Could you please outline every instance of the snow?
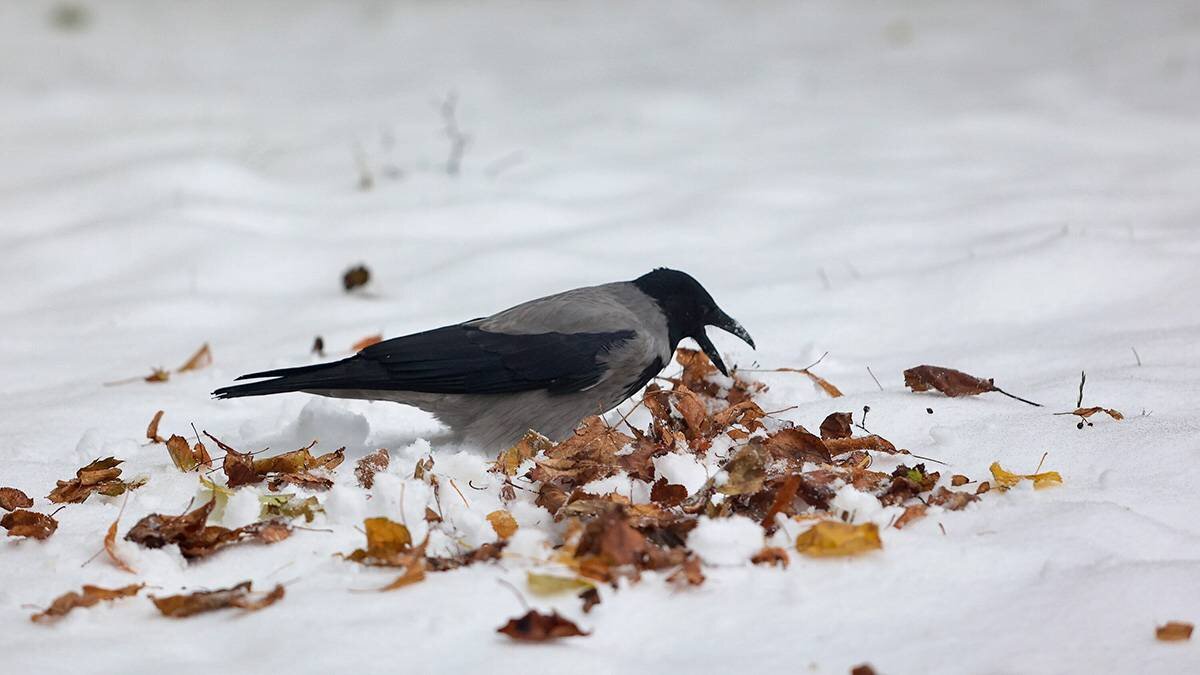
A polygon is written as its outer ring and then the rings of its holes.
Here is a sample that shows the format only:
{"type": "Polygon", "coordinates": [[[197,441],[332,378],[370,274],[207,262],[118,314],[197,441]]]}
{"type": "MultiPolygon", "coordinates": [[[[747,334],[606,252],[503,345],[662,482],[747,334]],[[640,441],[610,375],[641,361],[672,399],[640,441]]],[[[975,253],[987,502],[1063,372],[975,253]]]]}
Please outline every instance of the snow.
{"type": "MultiPolygon", "coordinates": [[[[126,502],[121,532],[148,512],[180,513],[198,491],[142,433],[154,410],[166,410],[162,431],[190,435],[190,422],[243,449],[347,448],[348,458],[313,527],[271,547],[242,546],[187,565],[175,550],[120,547],[156,595],[254,580],[256,588],[287,583],[287,598],[263,612],[166,620],[143,598],[77,611],[51,627],[29,623],[30,610],[86,582],[111,587],[134,580],[95,555],[123,500],[98,497],[64,510],[50,540],[0,542],[0,645],[12,672],[213,672],[371,672],[385,661],[416,673],[515,668],[531,672],[732,671],[840,673],[868,661],[881,673],[1198,672],[1197,644],[1157,644],[1153,627],[1169,620],[1200,621],[1200,499],[1193,483],[1200,451],[1200,266],[1200,9],[1192,2],[651,3],[271,2],[212,4],[88,2],[90,21],[78,31],[53,27],[47,1],[0,4],[0,367],[0,481],[38,498],[91,459],[114,454],[151,481],[126,502]],[[802,367],[829,352],[816,370],[847,394],[831,401],[800,374],[765,374],[764,407],[813,429],[828,412],[869,409],[867,428],[977,480],[995,460],[1011,471],[1059,470],[1063,487],[995,494],[960,512],[938,512],[901,530],[882,528],[884,550],[846,561],[793,558],[787,571],[736,564],[707,567],[704,586],[679,591],[655,575],[613,591],[587,616],[571,596],[534,601],[576,620],[593,635],[537,647],[511,644],[494,629],[523,610],[506,587],[547,559],[548,516],[519,496],[515,553],[500,564],[440,573],[398,592],[370,593],[392,577],[333,557],[362,545],[361,518],[380,514],[415,522],[428,499],[411,471],[431,451],[444,484],[440,499],[457,537],[430,541],[448,552],[496,538],[484,516],[500,504],[482,451],[452,447],[430,416],[401,406],[287,396],[216,402],[207,393],[248,371],[317,361],[308,348],[319,333],[333,359],[370,333],[393,336],[479,316],[544,293],[635,276],[661,264],[692,271],[758,341],[755,353],[728,335],[713,335],[729,364],[802,367]],[[906,392],[900,372],[923,362],[958,367],[1047,406],[1038,410],[995,394],[960,400],[906,392]],[[442,171],[449,147],[437,106],[453,91],[468,144],[459,177],[442,171]],[[1081,369],[1089,374],[1084,402],[1123,410],[1128,419],[1076,430],[1074,418],[1049,414],[1074,408],[1081,369]],[[161,384],[105,384],[179,364],[207,340],[215,365],[161,384]],[[352,486],[350,462],[383,446],[394,460],[368,498],[352,486]],[[361,261],[374,273],[366,294],[343,294],[339,274],[361,261]]],[[[708,555],[742,558],[742,528],[706,523],[708,555]]],[[[244,521],[258,495],[243,488],[223,517],[244,521]]],[[[691,488],[701,467],[657,462],[691,488]]]]}

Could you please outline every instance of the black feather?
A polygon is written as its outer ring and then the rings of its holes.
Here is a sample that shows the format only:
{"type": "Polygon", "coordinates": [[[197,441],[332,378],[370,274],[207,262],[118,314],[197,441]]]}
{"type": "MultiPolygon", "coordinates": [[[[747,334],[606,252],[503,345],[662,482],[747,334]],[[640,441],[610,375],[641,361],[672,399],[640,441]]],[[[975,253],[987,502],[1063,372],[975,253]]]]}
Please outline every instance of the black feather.
{"type": "Polygon", "coordinates": [[[632,332],[510,334],[484,331],[472,325],[460,324],[388,340],[366,348],[353,357],[334,363],[267,371],[244,376],[238,379],[273,377],[277,379],[219,389],[213,394],[221,398],[310,390],[383,390],[454,394],[502,394],[544,389],[555,395],[580,391],[599,382],[607,368],[598,358],[636,335],[632,332]]]}

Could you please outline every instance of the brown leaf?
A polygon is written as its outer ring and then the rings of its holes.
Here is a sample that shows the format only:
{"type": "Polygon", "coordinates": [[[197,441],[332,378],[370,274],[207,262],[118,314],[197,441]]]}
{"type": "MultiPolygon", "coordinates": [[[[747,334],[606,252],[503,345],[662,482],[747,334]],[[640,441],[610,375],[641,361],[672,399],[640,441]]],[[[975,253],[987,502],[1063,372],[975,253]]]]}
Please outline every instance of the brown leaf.
{"type": "Polygon", "coordinates": [[[93,606],[103,601],[110,601],[136,595],[143,588],[145,584],[135,584],[112,590],[90,585],[83,585],[81,593],[72,591],[56,598],[47,609],[30,617],[35,622],[44,622],[59,618],[67,614],[76,608],[84,608],[93,606]]]}
{"type": "Polygon", "coordinates": [[[852,435],[852,414],[847,412],[835,412],[828,415],[820,426],[820,430],[821,438],[825,440],[848,438],[852,435]]]}
{"type": "Polygon", "coordinates": [[[189,560],[210,555],[225,547],[246,541],[255,541],[265,544],[272,544],[289,537],[292,531],[288,525],[275,520],[263,521],[235,529],[230,529],[218,526],[206,526],[206,521],[215,504],[215,499],[182,516],[149,515],[140,520],[126,535],[125,539],[147,548],[159,548],[171,544],[178,545],[183,556],[189,560]]]}
{"type": "Polygon", "coordinates": [[[604,568],[625,565],[638,565],[643,562],[651,546],[644,535],[630,525],[622,508],[617,507],[606,510],[586,524],[576,547],[575,556],[582,561],[591,558],[595,563],[604,568]]]}
{"type": "Polygon", "coordinates": [[[202,466],[211,467],[211,459],[202,443],[197,442],[194,448],[190,446],[186,438],[178,435],[172,435],[166,442],[168,453],[174,465],[182,471],[186,472],[197,470],[202,466]]]}
{"type": "Polygon", "coordinates": [[[861,664],[852,668],[850,675],[876,675],[876,671],[868,664],[861,664]]]}
{"type": "Polygon", "coordinates": [[[826,443],[816,436],[799,427],[780,429],[762,442],[763,447],[769,452],[772,457],[800,462],[811,462],[825,465],[833,460],[826,443]]]}
{"type": "Polygon", "coordinates": [[[727,461],[723,467],[728,476],[728,480],[717,489],[724,494],[729,495],[755,494],[762,489],[766,476],[765,466],[768,455],[761,447],[755,444],[751,444],[743,447],[727,461]]]}
{"type": "Polygon", "coordinates": [[[364,528],[366,533],[367,545],[365,549],[358,549],[344,557],[348,560],[370,565],[385,566],[397,566],[406,565],[409,561],[413,542],[411,534],[406,526],[383,517],[375,517],[364,519],[364,528]]]}
{"type": "Polygon", "coordinates": [[[27,510],[18,509],[4,515],[0,520],[0,525],[8,530],[8,536],[15,536],[32,538],[40,540],[46,539],[54,533],[58,526],[58,522],[51,516],[27,510]]]}
{"type": "Polygon", "coordinates": [[[934,389],[950,397],[958,397],[976,395],[996,390],[992,379],[982,379],[957,370],[941,367],[924,365],[904,370],[905,383],[913,392],[922,392],[934,389]]]}
{"type": "Polygon", "coordinates": [[[344,461],[345,447],[339,448],[335,451],[318,456],[313,456],[309,450],[316,444],[315,440],[310,446],[297,450],[270,457],[254,460],[252,464],[253,470],[262,477],[268,474],[295,474],[320,469],[334,469],[344,461]]]}
{"type": "Polygon", "coordinates": [[[159,425],[164,413],[163,409],[156,412],[148,426],[146,433],[146,437],[153,443],[161,443],[165,441],[158,434],[159,425]]]}
{"type": "Polygon", "coordinates": [[[137,574],[137,571],[121,558],[116,549],[116,538],[120,516],[108,528],[104,541],[104,548],[110,559],[116,567],[130,574],[137,574]]]}
{"type": "Polygon", "coordinates": [[[57,486],[47,498],[54,503],[82,503],[94,492],[109,496],[117,496],[142,485],[144,481],[125,482],[120,480],[121,470],[118,466],[124,461],[109,457],[95,460],[88,465],[77,470],[76,478],[66,481],[58,481],[57,486]]]}
{"type": "Polygon", "coordinates": [[[531,479],[542,482],[555,481],[568,488],[612,475],[621,469],[617,453],[634,440],[630,437],[609,426],[597,415],[585,419],[570,437],[546,451],[546,459],[537,461],[535,467],[529,474],[531,479]]]}
{"type": "Polygon", "coordinates": [[[150,375],[143,377],[144,381],[151,383],[160,383],[169,381],[170,376],[170,372],[161,368],[154,368],[150,375]]]}
{"type": "Polygon", "coordinates": [[[386,586],[379,589],[381,592],[394,590],[417,583],[424,580],[426,575],[425,564],[425,559],[423,555],[414,556],[414,557],[405,567],[405,572],[386,586]]]}
{"type": "Polygon", "coordinates": [[[486,517],[498,537],[502,540],[507,540],[518,530],[518,523],[509,511],[503,510],[497,510],[488,514],[486,517]]]}
{"type": "Polygon", "coordinates": [[[12,511],[19,508],[27,508],[33,505],[33,500],[20,490],[10,487],[0,487],[0,509],[8,511],[12,511]]]}
{"type": "Polygon", "coordinates": [[[582,602],[582,612],[589,613],[596,605],[601,604],[601,599],[597,588],[593,586],[577,595],[582,602]]]}
{"type": "Polygon", "coordinates": [[[778,489],[770,507],[762,518],[761,525],[772,532],[776,527],[775,516],[789,506],[794,499],[801,484],[801,474],[789,474],[778,489]]]}
{"type": "Polygon", "coordinates": [[[278,491],[286,484],[313,491],[324,491],[333,488],[333,480],[304,471],[299,473],[279,474],[272,477],[267,483],[269,490],[278,491]]]}
{"type": "Polygon", "coordinates": [[[783,548],[773,547],[766,547],[751,557],[751,563],[758,565],[763,565],[780,566],[786,569],[790,562],[788,554],[783,548]]]}
{"type": "Polygon", "coordinates": [[[198,370],[211,365],[213,361],[208,343],[204,343],[188,360],[184,365],[177,369],[177,372],[188,372],[198,370]]]}
{"type": "Polygon", "coordinates": [[[982,481],[977,487],[975,494],[980,495],[989,492],[991,487],[989,481],[982,481]]]}
{"type": "Polygon", "coordinates": [[[858,450],[882,452],[888,454],[895,454],[899,452],[893,444],[880,436],[872,434],[867,436],[825,440],[824,444],[830,453],[835,456],[858,450]]]}
{"type": "Polygon", "coordinates": [[[1061,414],[1069,414],[1078,416],[1084,419],[1087,419],[1096,414],[1103,412],[1115,420],[1124,420],[1123,414],[1116,410],[1100,407],[1090,407],[1088,408],[1079,408],[1069,413],[1058,413],[1061,414]]]}
{"type": "Polygon", "coordinates": [[[475,549],[451,557],[425,557],[425,564],[428,569],[436,572],[447,571],[482,562],[493,562],[500,559],[507,542],[500,541],[493,543],[486,543],[475,549]]]}
{"type": "Polygon", "coordinates": [[[699,557],[692,555],[686,559],[677,571],[668,576],[667,581],[677,585],[688,585],[695,586],[702,585],[706,578],[702,571],[699,557]]]}
{"type": "Polygon", "coordinates": [[[857,555],[882,548],[877,525],[873,523],[854,525],[837,521],[820,521],[798,536],[795,546],[800,553],[814,557],[832,557],[857,555]]]}
{"type": "Polygon", "coordinates": [[[1193,632],[1194,627],[1192,623],[1172,621],[1156,628],[1156,638],[1161,641],[1184,641],[1189,640],[1193,632]]]}
{"type": "Polygon", "coordinates": [[[687,489],[683,485],[669,484],[665,478],[661,478],[652,485],[650,497],[651,501],[667,507],[679,505],[687,498],[688,494],[687,489]]]}
{"type": "Polygon", "coordinates": [[[497,632],[504,634],[515,640],[533,642],[541,642],[566,637],[590,635],[579,629],[577,625],[552,611],[549,615],[543,614],[534,610],[530,610],[522,617],[509,620],[505,625],[497,629],[497,632]]]}
{"type": "Polygon", "coordinates": [[[895,521],[894,526],[897,529],[901,529],[910,523],[925,517],[928,509],[927,505],[923,503],[917,503],[907,507],[900,517],[895,521]]]}
{"type": "Polygon", "coordinates": [[[343,276],[343,286],[345,291],[349,292],[366,284],[370,281],[370,271],[365,265],[357,265],[347,270],[343,276]]]}
{"type": "Polygon", "coordinates": [[[928,504],[936,506],[941,506],[948,510],[955,511],[963,509],[969,504],[980,500],[977,496],[967,492],[957,491],[953,491],[944,487],[940,487],[928,498],[928,504]]]}
{"type": "Polygon", "coordinates": [[[553,441],[534,431],[530,430],[513,446],[500,452],[491,470],[509,477],[515,476],[520,466],[523,462],[551,449],[554,445],[553,441]]]}
{"type": "Polygon", "coordinates": [[[959,474],[955,474],[951,476],[951,485],[956,487],[964,485],[970,482],[970,480],[967,476],[959,474]]]}
{"type": "Polygon", "coordinates": [[[375,474],[388,468],[390,461],[388,450],[380,447],[376,452],[361,457],[356,464],[354,473],[359,486],[368,489],[373,487],[375,474]]]}
{"type": "Polygon", "coordinates": [[[276,585],[271,592],[256,596],[252,594],[252,582],[246,581],[231,588],[211,591],[201,591],[190,594],[161,597],[151,596],[151,600],[163,615],[172,618],[184,618],[203,613],[229,608],[236,608],[248,611],[255,611],[268,607],[284,597],[285,591],[283,585],[276,585]]]}
{"type": "Polygon", "coordinates": [[[353,344],[350,351],[357,353],[371,346],[380,343],[383,339],[381,334],[375,334],[363,338],[353,344]]]}

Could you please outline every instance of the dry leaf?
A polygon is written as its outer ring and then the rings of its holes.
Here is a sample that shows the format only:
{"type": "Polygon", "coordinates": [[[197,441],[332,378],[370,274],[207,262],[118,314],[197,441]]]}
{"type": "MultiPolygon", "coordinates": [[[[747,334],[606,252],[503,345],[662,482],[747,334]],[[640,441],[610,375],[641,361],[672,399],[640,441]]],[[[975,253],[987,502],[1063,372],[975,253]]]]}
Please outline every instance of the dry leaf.
{"type": "Polygon", "coordinates": [[[1189,640],[1193,632],[1193,624],[1185,622],[1172,621],[1156,628],[1156,638],[1161,641],[1184,641],[1189,640]]]}
{"type": "Polygon", "coordinates": [[[726,462],[722,469],[728,474],[728,480],[717,489],[722,493],[728,495],[754,494],[761,490],[766,478],[766,467],[767,454],[760,446],[753,444],[743,447],[726,462]]]}
{"type": "Polygon", "coordinates": [[[181,367],[177,369],[177,372],[188,372],[198,370],[211,365],[213,361],[208,343],[204,343],[181,367]]]}
{"type": "Polygon", "coordinates": [[[956,487],[961,486],[970,482],[970,479],[964,475],[956,474],[951,476],[951,485],[956,487]]]}
{"type": "Polygon", "coordinates": [[[0,509],[11,511],[21,508],[27,508],[33,505],[33,500],[20,490],[10,487],[0,487],[0,509]]]}
{"type": "Polygon", "coordinates": [[[681,586],[686,585],[696,586],[702,585],[706,578],[702,571],[699,557],[692,555],[685,560],[678,570],[670,575],[667,579],[668,582],[681,586]]]}
{"type": "Polygon", "coordinates": [[[8,530],[8,536],[15,536],[32,538],[40,540],[46,539],[54,533],[58,526],[58,522],[51,516],[27,510],[18,509],[4,515],[0,520],[0,525],[8,530]]]}
{"type": "Polygon", "coordinates": [[[820,521],[797,537],[795,547],[800,553],[814,557],[852,556],[882,548],[878,527],[873,523],[854,525],[837,521],[820,521]]]}
{"type": "Polygon", "coordinates": [[[160,368],[153,368],[151,374],[143,378],[144,382],[155,383],[160,383],[168,381],[170,377],[170,371],[160,368]]]}
{"type": "Polygon", "coordinates": [[[828,415],[820,426],[820,432],[822,440],[840,439],[852,436],[852,414],[847,412],[835,412],[828,415]]]}
{"type": "Polygon", "coordinates": [[[861,664],[851,669],[850,675],[876,675],[876,671],[868,664],[861,664]]]}
{"type": "Polygon", "coordinates": [[[56,598],[47,609],[30,617],[35,622],[44,622],[59,618],[67,614],[76,608],[84,608],[93,606],[103,601],[110,601],[136,595],[143,588],[145,584],[135,584],[112,590],[90,585],[83,585],[81,593],[72,591],[56,598]]]}
{"type": "Polygon", "coordinates": [[[347,270],[343,276],[343,286],[345,291],[349,292],[366,284],[370,281],[370,273],[368,268],[363,265],[357,265],[347,270]]]}
{"type": "Polygon", "coordinates": [[[877,435],[872,434],[867,436],[823,440],[824,445],[831,455],[835,456],[858,450],[882,452],[888,454],[895,454],[899,452],[891,442],[877,435]]]}
{"type": "Polygon", "coordinates": [[[577,577],[569,577],[546,574],[527,572],[527,586],[534,595],[546,596],[567,593],[576,593],[590,589],[594,589],[595,585],[590,581],[577,577]]]}
{"type": "Polygon", "coordinates": [[[202,467],[211,469],[211,459],[203,443],[197,442],[193,448],[184,437],[177,435],[172,435],[166,442],[168,453],[174,465],[182,471],[186,472],[197,470],[202,467]]]}
{"type": "Polygon", "coordinates": [[[312,523],[316,513],[323,513],[324,510],[316,496],[310,496],[302,500],[297,499],[294,494],[274,494],[260,495],[259,500],[262,507],[260,511],[260,519],[279,517],[291,519],[303,516],[306,522],[312,523]]]}
{"type": "Polygon", "coordinates": [[[283,585],[276,585],[272,591],[255,597],[252,593],[252,585],[250,581],[245,581],[231,588],[211,591],[202,591],[190,594],[161,597],[151,596],[151,600],[163,615],[173,618],[186,618],[194,615],[227,608],[236,608],[248,611],[255,611],[268,607],[284,597],[285,591],[283,585]]]}
{"type": "Polygon", "coordinates": [[[161,443],[165,441],[158,434],[159,425],[164,413],[163,409],[156,412],[148,426],[146,433],[146,437],[153,443],[161,443]]]}
{"type": "Polygon", "coordinates": [[[908,506],[901,515],[894,523],[895,529],[901,529],[910,523],[925,517],[928,509],[927,505],[923,503],[919,503],[908,506]]]}
{"type": "Polygon", "coordinates": [[[546,615],[535,610],[531,610],[522,617],[510,620],[496,631],[518,641],[541,642],[566,637],[590,635],[579,629],[577,625],[561,616],[556,612],[546,615]]]}
{"type": "Polygon", "coordinates": [[[762,442],[763,447],[774,457],[778,459],[786,459],[798,462],[811,462],[821,464],[830,463],[832,459],[830,451],[825,442],[816,436],[799,427],[780,429],[762,442]]]}
{"type": "Polygon", "coordinates": [[[1018,484],[1022,480],[1032,480],[1035,489],[1041,489],[1061,485],[1063,481],[1059,473],[1054,471],[1023,475],[1015,474],[1003,469],[997,461],[989,467],[997,487],[1006,490],[1018,484]]]}
{"type": "Polygon", "coordinates": [[[58,481],[57,486],[47,498],[54,503],[82,503],[94,492],[109,496],[117,496],[142,485],[144,481],[123,482],[119,478],[122,471],[118,467],[123,461],[110,457],[96,460],[76,471],[76,478],[66,481],[58,481]]]}
{"type": "Polygon", "coordinates": [[[386,566],[399,566],[406,565],[410,562],[413,540],[407,527],[382,516],[364,519],[364,527],[368,546],[364,549],[358,549],[344,557],[348,560],[369,565],[386,566]]]}
{"type": "Polygon", "coordinates": [[[668,483],[666,478],[661,478],[653,483],[650,496],[651,501],[666,507],[677,506],[687,499],[688,495],[686,487],[682,485],[668,483]]]}
{"type": "Polygon", "coordinates": [[[137,574],[136,570],[120,557],[116,549],[116,538],[120,517],[120,515],[108,528],[104,541],[104,548],[110,559],[116,567],[130,574],[137,574]]]}
{"type": "Polygon", "coordinates": [[[789,557],[785,549],[777,547],[765,547],[751,558],[751,563],[758,565],[780,566],[786,569],[790,561],[789,557]]]}
{"type": "Polygon", "coordinates": [[[390,461],[388,450],[384,448],[380,449],[359,459],[356,464],[354,473],[359,486],[368,489],[373,487],[375,474],[388,468],[390,461]]]}
{"type": "Polygon", "coordinates": [[[179,516],[149,515],[140,520],[126,535],[125,539],[147,548],[159,548],[171,544],[177,544],[182,555],[189,560],[207,556],[225,547],[245,541],[255,541],[265,544],[276,543],[289,537],[292,529],[285,524],[277,521],[263,521],[235,529],[230,529],[218,526],[206,526],[207,520],[215,505],[214,499],[191,512],[179,516]]]}
{"type": "Polygon", "coordinates": [[[381,334],[375,334],[363,338],[353,344],[350,350],[355,353],[359,352],[373,345],[380,343],[383,339],[381,334]]]}
{"type": "Polygon", "coordinates": [[[593,607],[601,603],[601,599],[597,588],[593,587],[580,593],[578,596],[582,603],[582,611],[589,614],[593,607]]]}
{"type": "Polygon", "coordinates": [[[993,379],[982,379],[954,369],[927,365],[923,365],[904,370],[905,385],[915,392],[922,392],[934,389],[950,397],[970,396],[995,391],[993,379]]]}
{"type": "Polygon", "coordinates": [[[518,530],[518,523],[509,511],[503,510],[497,510],[488,514],[486,517],[498,537],[502,540],[507,540],[518,530]]]}
{"type": "Polygon", "coordinates": [[[500,452],[491,470],[510,477],[514,476],[523,462],[549,450],[554,446],[553,441],[534,431],[530,430],[513,446],[500,452]]]}
{"type": "Polygon", "coordinates": [[[426,575],[424,557],[421,555],[414,557],[410,563],[406,566],[405,572],[386,586],[379,589],[381,592],[394,590],[423,581],[426,575]]]}

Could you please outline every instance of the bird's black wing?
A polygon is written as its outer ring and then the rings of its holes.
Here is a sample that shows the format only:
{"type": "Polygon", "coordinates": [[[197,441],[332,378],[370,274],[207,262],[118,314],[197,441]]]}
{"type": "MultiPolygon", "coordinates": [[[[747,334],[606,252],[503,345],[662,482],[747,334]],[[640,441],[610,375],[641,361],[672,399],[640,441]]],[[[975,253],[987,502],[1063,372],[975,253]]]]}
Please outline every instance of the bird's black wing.
{"type": "Polygon", "coordinates": [[[555,394],[581,391],[599,382],[607,370],[599,357],[636,336],[633,331],[570,333],[511,334],[486,331],[469,324],[460,324],[388,340],[376,344],[341,362],[249,374],[238,379],[274,377],[278,379],[226,388],[213,393],[221,398],[309,390],[387,390],[453,394],[503,394],[543,389],[555,394]]]}

